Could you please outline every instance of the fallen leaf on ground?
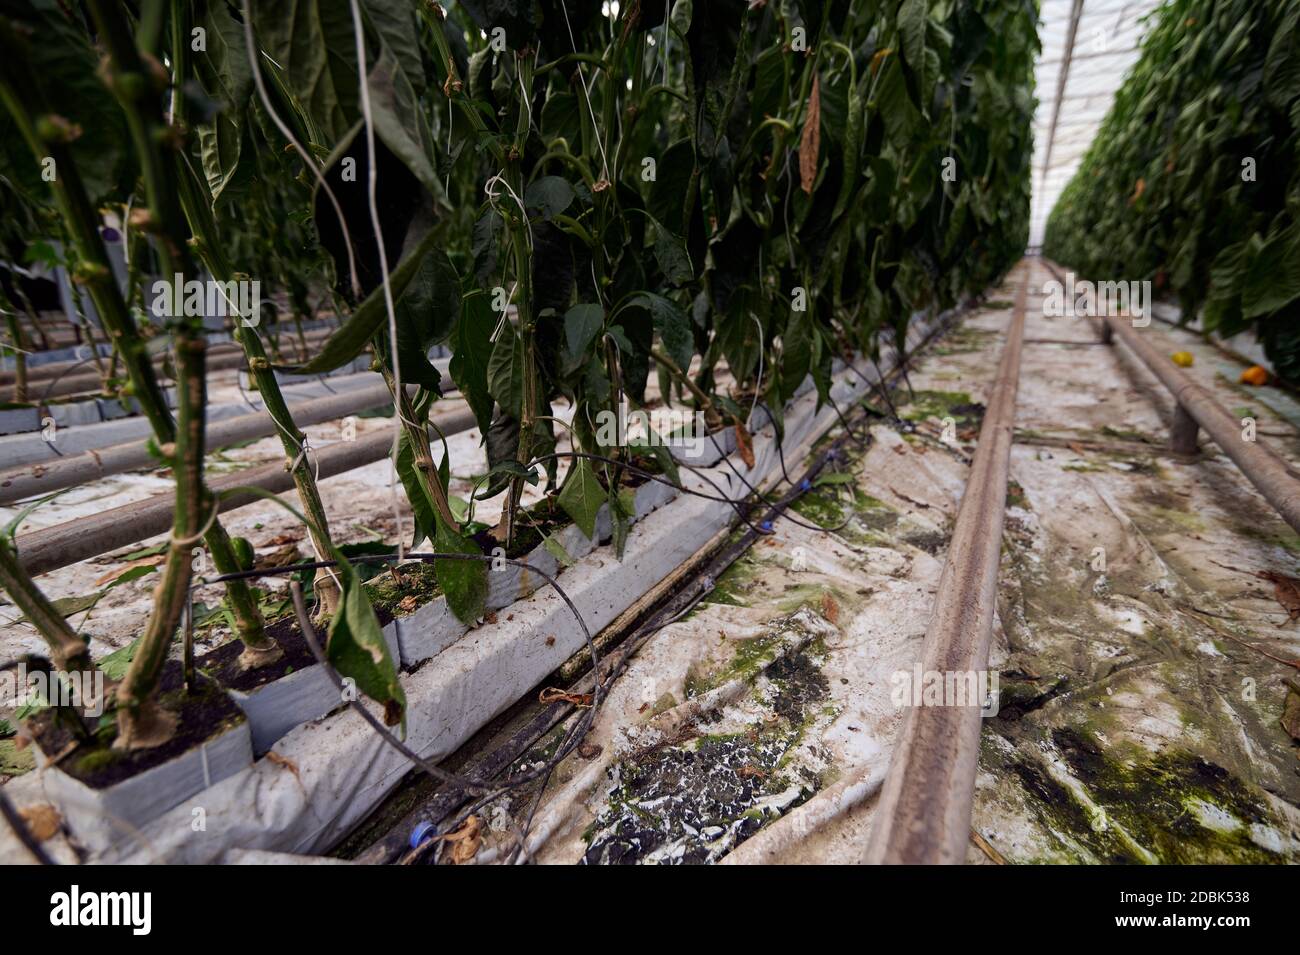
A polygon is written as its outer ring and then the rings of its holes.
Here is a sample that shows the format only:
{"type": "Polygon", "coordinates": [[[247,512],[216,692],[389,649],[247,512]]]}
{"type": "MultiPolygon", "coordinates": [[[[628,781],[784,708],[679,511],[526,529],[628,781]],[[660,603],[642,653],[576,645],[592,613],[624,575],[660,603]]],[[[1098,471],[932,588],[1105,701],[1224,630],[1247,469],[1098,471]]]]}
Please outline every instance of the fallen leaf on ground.
{"type": "Polygon", "coordinates": [[[162,554],[158,554],[132,561],[101,576],[95,582],[95,586],[101,586],[115,581],[134,569],[155,567],[161,564],[166,557],[162,554]]]}
{"type": "Polygon", "coordinates": [[[296,545],[292,543],[288,543],[272,552],[257,558],[254,563],[254,569],[260,570],[273,569],[292,565],[301,562],[301,556],[296,545]]]}
{"type": "Polygon", "coordinates": [[[473,859],[480,847],[482,839],[482,823],[478,815],[471,815],[458,830],[437,837],[450,844],[450,860],[452,864],[463,864],[473,859]]]}
{"type": "Polygon", "coordinates": [[[1284,705],[1284,710],[1280,722],[1285,731],[1296,741],[1300,741],[1300,684],[1288,678],[1285,682],[1288,690],[1284,705]]]}
{"type": "Polygon", "coordinates": [[[823,617],[833,624],[838,623],[839,613],[839,606],[831,594],[828,592],[823,594],[821,601],[821,612],[823,617]]]}
{"type": "Polygon", "coordinates": [[[593,695],[589,693],[580,694],[567,692],[550,686],[539,693],[539,702],[544,705],[562,701],[581,707],[590,707],[593,703],[593,695]]]}
{"type": "Polygon", "coordinates": [[[267,760],[273,764],[289,770],[299,782],[301,785],[301,779],[297,765],[293,760],[283,756],[272,749],[266,755],[267,760]]]}
{"type": "Polygon", "coordinates": [[[273,546],[278,547],[290,543],[301,541],[303,537],[302,533],[290,532],[280,533],[267,541],[264,546],[273,546]]]}
{"type": "Polygon", "coordinates": [[[19,812],[34,839],[39,842],[43,842],[51,837],[59,830],[62,820],[60,814],[54,806],[46,803],[21,808],[19,812]]]}
{"type": "Polygon", "coordinates": [[[1279,626],[1300,619],[1300,580],[1272,571],[1260,571],[1257,576],[1274,584],[1274,599],[1288,612],[1288,620],[1279,626]]]}

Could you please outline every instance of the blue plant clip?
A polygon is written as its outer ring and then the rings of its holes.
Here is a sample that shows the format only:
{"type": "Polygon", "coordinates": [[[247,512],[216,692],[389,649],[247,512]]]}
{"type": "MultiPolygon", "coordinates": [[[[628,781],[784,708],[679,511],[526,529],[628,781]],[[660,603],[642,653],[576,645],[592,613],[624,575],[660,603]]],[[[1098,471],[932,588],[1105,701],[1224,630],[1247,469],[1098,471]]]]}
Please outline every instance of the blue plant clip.
{"type": "Polygon", "coordinates": [[[435,834],[435,827],[430,821],[422,821],[414,827],[409,838],[409,844],[412,849],[417,848],[435,834]]]}

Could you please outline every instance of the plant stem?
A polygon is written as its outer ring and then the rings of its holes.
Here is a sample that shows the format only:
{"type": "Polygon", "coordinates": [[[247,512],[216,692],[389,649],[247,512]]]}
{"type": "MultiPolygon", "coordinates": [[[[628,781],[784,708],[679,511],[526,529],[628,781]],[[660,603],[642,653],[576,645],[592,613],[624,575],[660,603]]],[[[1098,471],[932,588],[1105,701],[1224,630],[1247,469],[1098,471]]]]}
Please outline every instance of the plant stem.
{"type": "MultiPolygon", "coordinates": [[[[180,615],[182,598],[187,600],[192,568],[188,547],[177,545],[204,529],[209,552],[220,573],[231,573],[240,569],[228,537],[216,520],[206,521],[213,504],[203,482],[206,339],[197,320],[178,317],[174,324],[179,422],[173,431],[177,502],[172,544],[156,596],[155,612],[128,673],[129,685],[119,723],[127,744],[151,742],[152,737],[140,731],[143,695],[151,692],[180,615]]],[[[113,0],[91,0],[92,15],[109,54],[102,69],[104,80],[123,108],[141,167],[149,206],[142,216],[154,242],[164,274],[183,277],[197,273],[187,249],[188,234],[182,212],[175,154],[180,145],[176,130],[163,122],[156,93],[157,81],[133,43],[125,13],[113,0]]],[[[242,659],[247,666],[270,663],[280,652],[267,636],[250,585],[241,579],[238,586],[226,586],[238,634],[246,649],[242,659]]],[[[109,281],[114,298],[126,310],[115,283],[109,281]]]]}
{"type": "Polygon", "coordinates": [[[45,596],[25,570],[6,535],[0,534],[0,586],[9,594],[15,605],[40,633],[50,648],[52,660],[59,669],[66,672],[91,671],[94,667],[87,642],[75,633],[62,615],[45,596]]]}
{"type": "MultiPolygon", "coordinates": [[[[265,410],[275,424],[286,458],[286,469],[291,471],[298,496],[308,521],[308,528],[318,560],[326,560],[332,552],[327,516],[309,459],[302,447],[307,435],[294,422],[256,327],[258,316],[246,316],[254,321],[251,326],[235,316],[234,336],[246,354],[250,373],[262,397],[265,410]]],[[[206,183],[201,182],[184,167],[178,169],[180,199],[197,252],[217,282],[230,283],[236,279],[236,273],[222,250],[206,183]]],[[[173,42],[178,51],[174,59],[173,88],[178,91],[173,114],[175,120],[184,124],[186,111],[180,90],[187,78],[184,72],[189,58],[179,51],[187,49],[188,3],[173,0],[173,42]]],[[[314,586],[321,614],[334,614],[341,596],[334,576],[327,567],[316,571],[314,586]]],[[[302,345],[305,360],[306,341],[302,345]]]]}
{"type": "Polygon", "coordinates": [[[651,356],[673,376],[689,390],[696,401],[699,408],[705,415],[706,422],[710,429],[715,429],[721,425],[722,417],[710,398],[668,355],[658,348],[652,347],[651,356]]]}
{"type": "Polygon", "coordinates": [[[176,626],[189,595],[192,566],[190,547],[199,540],[210,509],[216,506],[203,485],[205,382],[205,338],[181,334],[176,339],[176,383],[181,425],[177,432],[173,460],[176,494],[173,532],[160,581],[154,592],[154,609],[117,693],[118,715],[117,748],[143,748],[164,742],[172,735],[168,716],[157,708],[150,698],[160,676],[176,626]]]}

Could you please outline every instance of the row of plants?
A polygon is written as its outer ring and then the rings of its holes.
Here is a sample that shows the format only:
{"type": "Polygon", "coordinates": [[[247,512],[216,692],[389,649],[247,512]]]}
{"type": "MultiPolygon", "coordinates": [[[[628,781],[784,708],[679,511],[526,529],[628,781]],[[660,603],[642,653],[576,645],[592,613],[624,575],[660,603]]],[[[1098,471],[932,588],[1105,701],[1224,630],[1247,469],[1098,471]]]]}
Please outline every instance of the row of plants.
{"type": "MultiPolygon", "coordinates": [[[[176,731],[156,693],[192,583],[191,548],[202,542],[225,581],[227,612],[242,646],[238,669],[272,678],[286,672],[285,620],[269,626],[243,547],[225,532],[203,475],[204,341],[195,318],[168,318],[179,396],[174,417],[162,399],[130,290],[111,275],[99,233],[104,208],[122,211],[141,278],[207,275],[223,283],[256,277],[293,298],[327,294],[342,323],[304,362],[270,360],[258,326],[238,328],[250,372],[279,428],[298,491],[292,506],[306,525],[320,563],[313,586],[330,661],[400,722],[405,700],[372,600],[408,582],[422,603],[438,598],[467,626],[488,610],[491,555],[539,553],[570,522],[593,539],[599,515],[619,553],[636,513],[635,486],[676,479],[676,465],[660,441],[610,442],[598,422],[645,402],[652,373],[663,401],[701,414],[710,429],[730,429],[745,455],[749,410],[761,400],[781,433],[783,408],[808,377],[828,401],[833,361],[902,341],[912,313],[948,306],[999,278],[1022,253],[1027,235],[1035,7],[1025,0],[837,0],[622,2],[543,0],[294,0],[0,0],[0,96],[16,137],[2,137],[8,183],[65,244],[72,274],[91,297],[176,485],[176,518],[149,621],[113,694],[114,714],[87,729],[97,746],[157,747],[176,731]],[[389,545],[463,556],[369,580],[336,544],[297,429],[279,393],[274,372],[325,373],[365,355],[391,388],[398,434],[393,463],[412,510],[414,531],[389,545]],[[436,344],[450,348],[450,374],[484,434],[485,466],[471,501],[450,494],[448,451],[431,417],[448,385],[428,356],[436,344]],[[544,491],[542,503],[521,507],[526,485],[544,491]],[[489,515],[479,502],[499,496],[503,505],[489,515]]],[[[84,636],[72,632],[21,567],[12,536],[0,541],[0,582],[47,639],[57,668],[94,667],[84,636]]]]}
{"type": "Polygon", "coordinates": [[[1204,329],[1228,337],[1253,328],[1280,378],[1300,385],[1300,7],[1285,0],[1169,0],[1153,14],[1138,58],[1079,168],[1048,217],[1043,252],[1093,279],[1152,280],[1154,292],[1178,299],[1186,321],[1201,312],[1204,329]]]}

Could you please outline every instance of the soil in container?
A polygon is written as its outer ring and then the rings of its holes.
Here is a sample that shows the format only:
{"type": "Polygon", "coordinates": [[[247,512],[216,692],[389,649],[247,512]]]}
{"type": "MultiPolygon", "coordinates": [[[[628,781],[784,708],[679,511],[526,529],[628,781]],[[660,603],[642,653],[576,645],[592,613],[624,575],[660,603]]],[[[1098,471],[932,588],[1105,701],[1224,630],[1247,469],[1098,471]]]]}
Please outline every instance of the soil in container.
{"type": "Polygon", "coordinates": [[[127,751],[111,748],[117,734],[116,718],[111,711],[100,718],[93,742],[83,743],[65,754],[75,741],[70,732],[54,720],[54,712],[49,709],[42,710],[27,721],[26,728],[42,751],[62,771],[95,789],[103,789],[169,761],[243,721],[243,712],[215,682],[199,673],[192,693],[185,692],[182,666],[179,661],[170,661],[164,666],[159,685],[158,703],[177,716],[176,732],[166,743],[148,749],[127,751]]]}
{"type": "MultiPolygon", "coordinates": [[[[512,559],[522,559],[543,543],[546,537],[553,537],[572,521],[558,504],[554,496],[548,496],[540,501],[520,511],[516,519],[514,539],[506,549],[506,557],[512,559]]],[[[481,524],[470,535],[486,555],[502,544],[493,536],[489,527],[481,524]]]]}
{"type": "MultiPolygon", "coordinates": [[[[288,616],[267,626],[267,634],[276,641],[284,655],[274,663],[253,669],[243,669],[237,664],[244,645],[236,638],[196,658],[196,667],[215,679],[221,686],[247,693],[317,662],[294,617],[288,616]]],[[[397,579],[389,572],[382,572],[364,584],[381,628],[396,618],[409,615],[441,594],[431,563],[413,562],[397,567],[397,579]]],[[[327,622],[316,628],[316,637],[321,646],[325,646],[327,622]]]]}

